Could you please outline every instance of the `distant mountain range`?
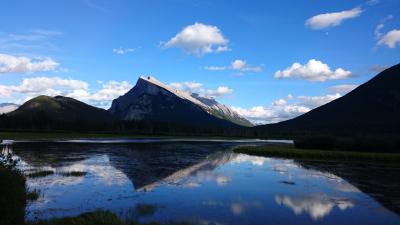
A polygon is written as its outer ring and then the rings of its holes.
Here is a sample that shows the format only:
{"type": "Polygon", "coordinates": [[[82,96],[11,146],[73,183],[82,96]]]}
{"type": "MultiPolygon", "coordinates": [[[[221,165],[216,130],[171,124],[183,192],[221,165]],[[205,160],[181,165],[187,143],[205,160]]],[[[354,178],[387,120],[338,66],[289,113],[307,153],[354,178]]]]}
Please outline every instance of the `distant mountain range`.
{"type": "MultiPolygon", "coordinates": [[[[278,123],[252,127],[251,123],[228,107],[212,99],[181,91],[164,84],[152,77],[140,77],[134,87],[124,95],[114,100],[109,111],[88,105],[75,99],[59,96],[55,97],[41,96],[31,99],[15,110],[6,114],[0,114],[0,128],[7,129],[19,129],[76,130],[80,131],[89,130],[138,131],[150,133],[177,131],[185,133],[204,134],[205,130],[199,127],[208,127],[207,132],[222,135],[235,135],[267,137],[272,136],[288,136],[310,134],[330,134],[349,135],[372,134],[400,134],[400,63],[382,72],[370,80],[344,96],[317,108],[296,118],[278,123]]],[[[17,107],[7,105],[3,107],[17,107]]]]}
{"type": "Polygon", "coordinates": [[[197,94],[192,94],[181,91],[164,84],[153,77],[145,77],[141,76],[138,80],[135,86],[124,95],[114,100],[109,111],[114,115],[123,120],[141,120],[161,122],[168,122],[203,125],[214,126],[230,126],[233,124],[249,127],[253,125],[246,119],[238,114],[228,107],[219,103],[212,98],[202,97],[197,94]]]}
{"type": "Polygon", "coordinates": [[[308,112],[293,119],[274,124],[270,124],[257,127],[258,133],[263,135],[272,134],[344,134],[348,135],[361,134],[369,134],[400,133],[400,63],[394,66],[385,70],[367,82],[363,84],[344,96],[308,112]]]}

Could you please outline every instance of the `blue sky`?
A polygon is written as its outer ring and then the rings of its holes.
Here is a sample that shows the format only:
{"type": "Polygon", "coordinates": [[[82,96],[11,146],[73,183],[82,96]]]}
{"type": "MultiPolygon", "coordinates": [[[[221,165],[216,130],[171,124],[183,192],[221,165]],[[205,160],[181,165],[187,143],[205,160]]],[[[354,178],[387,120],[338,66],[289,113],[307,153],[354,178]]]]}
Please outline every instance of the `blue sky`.
{"type": "Polygon", "coordinates": [[[400,55],[400,0],[389,0],[327,1],[323,0],[235,1],[185,1],[181,0],[161,1],[107,1],[103,0],[27,1],[0,1],[0,102],[15,102],[20,104],[30,98],[40,94],[71,96],[94,105],[108,108],[111,99],[123,93],[134,85],[139,75],[151,74],[161,81],[187,91],[198,92],[215,98],[257,123],[275,122],[298,115],[338,97],[367,80],[384,68],[399,63],[400,55]]]}

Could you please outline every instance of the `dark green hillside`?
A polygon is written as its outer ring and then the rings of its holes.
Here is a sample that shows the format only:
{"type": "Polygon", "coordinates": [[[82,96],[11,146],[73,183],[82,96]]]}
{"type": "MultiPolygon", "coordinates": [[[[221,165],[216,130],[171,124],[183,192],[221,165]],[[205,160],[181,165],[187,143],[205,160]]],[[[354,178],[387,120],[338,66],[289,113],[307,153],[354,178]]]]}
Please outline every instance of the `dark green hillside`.
{"type": "Polygon", "coordinates": [[[293,135],[316,134],[353,135],[400,134],[400,63],[388,69],[387,69],[346,95],[296,118],[278,123],[255,127],[255,131],[260,135],[293,135]]]}
{"type": "Polygon", "coordinates": [[[75,99],[61,96],[52,97],[46,96],[39,96],[28,101],[14,111],[2,116],[0,120],[0,125],[2,128],[19,129],[39,129],[72,130],[76,130],[80,129],[84,130],[99,129],[105,129],[111,126],[114,122],[114,117],[105,110],[88,105],[75,99]]]}

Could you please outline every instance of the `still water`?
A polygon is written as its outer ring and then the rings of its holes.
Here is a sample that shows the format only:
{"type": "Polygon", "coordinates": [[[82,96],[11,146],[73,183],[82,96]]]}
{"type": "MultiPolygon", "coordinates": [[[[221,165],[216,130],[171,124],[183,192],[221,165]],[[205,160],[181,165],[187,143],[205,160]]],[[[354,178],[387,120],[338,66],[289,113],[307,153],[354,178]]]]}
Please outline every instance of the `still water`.
{"type": "Polygon", "coordinates": [[[53,142],[26,142],[5,144],[2,148],[12,151],[20,159],[19,167],[27,174],[40,170],[52,170],[55,174],[37,178],[28,178],[27,182],[29,189],[41,190],[39,200],[28,203],[26,220],[46,219],[77,215],[99,209],[110,210],[123,219],[133,219],[145,222],[152,221],[166,222],[171,221],[184,221],[196,224],[362,224],[400,224],[398,201],[392,201],[391,195],[398,197],[398,189],[393,187],[393,180],[397,179],[399,168],[388,168],[392,173],[388,179],[393,191],[376,191],[376,184],[367,184],[372,178],[361,179],[359,175],[353,177],[352,172],[359,170],[358,174],[366,174],[370,171],[380,170],[381,166],[368,170],[363,164],[353,168],[348,165],[303,162],[286,159],[261,157],[232,153],[234,146],[267,144],[259,140],[248,141],[218,140],[213,141],[173,139],[167,140],[149,139],[115,141],[105,140],[72,140],[53,142]],[[72,171],[87,172],[82,176],[64,176],[63,173],[72,171]],[[334,173],[328,169],[333,168],[334,173]]]}

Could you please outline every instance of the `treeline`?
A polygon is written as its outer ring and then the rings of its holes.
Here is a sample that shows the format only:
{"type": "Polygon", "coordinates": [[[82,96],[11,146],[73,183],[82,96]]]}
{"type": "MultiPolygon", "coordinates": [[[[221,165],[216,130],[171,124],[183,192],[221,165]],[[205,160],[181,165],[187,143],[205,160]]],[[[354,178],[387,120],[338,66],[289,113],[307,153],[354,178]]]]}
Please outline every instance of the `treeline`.
{"type": "Polygon", "coordinates": [[[209,135],[220,136],[246,136],[247,129],[238,125],[226,126],[217,126],[197,125],[171,122],[149,121],[126,121],[115,119],[105,121],[101,120],[92,120],[82,119],[78,117],[71,119],[53,119],[43,114],[38,114],[27,116],[10,116],[6,114],[2,114],[0,117],[0,130],[7,131],[59,131],[82,132],[107,132],[139,134],[182,135],[211,136],[209,135]]]}

